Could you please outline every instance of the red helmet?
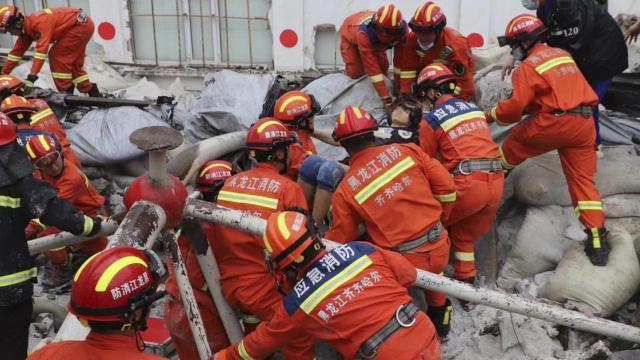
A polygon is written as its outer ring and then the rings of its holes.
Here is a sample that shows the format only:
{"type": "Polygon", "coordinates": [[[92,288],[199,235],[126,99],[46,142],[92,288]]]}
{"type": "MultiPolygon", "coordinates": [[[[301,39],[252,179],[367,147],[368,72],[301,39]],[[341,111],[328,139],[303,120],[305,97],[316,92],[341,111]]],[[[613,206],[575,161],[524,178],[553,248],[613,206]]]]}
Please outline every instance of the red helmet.
{"type": "Polygon", "coordinates": [[[517,16],[509,22],[505,31],[505,35],[501,37],[498,37],[498,42],[501,47],[509,45],[516,45],[524,41],[531,40],[538,40],[542,34],[544,34],[547,30],[542,21],[535,16],[528,14],[522,14],[517,16]]]}
{"type": "Polygon", "coordinates": [[[6,32],[8,28],[12,26],[15,22],[19,13],[20,15],[19,8],[9,5],[0,5],[0,32],[6,32]]]}
{"type": "Polygon", "coordinates": [[[0,110],[7,115],[13,120],[19,122],[28,120],[25,115],[25,113],[30,115],[36,112],[36,109],[30,103],[26,98],[13,94],[3,100],[0,104],[0,110]]]}
{"type": "Polygon", "coordinates": [[[277,101],[274,108],[274,117],[288,126],[298,126],[304,120],[314,115],[321,110],[319,105],[313,96],[301,91],[289,91],[280,97],[277,101]]]}
{"type": "Polygon", "coordinates": [[[74,276],[71,297],[68,307],[70,312],[82,319],[106,322],[122,322],[122,316],[129,314],[138,309],[146,307],[163,296],[164,292],[156,292],[157,282],[165,273],[162,263],[158,257],[152,251],[146,250],[142,251],[128,246],[120,246],[107,249],[92,256],[82,264],[74,276]]]}
{"type": "Polygon", "coordinates": [[[315,243],[320,244],[311,218],[299,211],[284,211],[271,214],[268,219],[263,237],[265,248],[269,255],[267,261],[275,265],[275,268],[280,270],[285,268],[294,262],[300,263],[303,259],[302,255],[307,249],[315,243]]]}
{"type": "Polygon", "coordinates": [[[419,97],[425,97],[423,92],[430,88],[437,88],[450,83],[451,90],[455,90],[456,84],[456,77],[447,66],[434,63],[426,67],[420,72],[413,90],[414,94],[419,97]]]}
{"type": "Polygon", "coordinates": [[[24,87],[24,83],[16,77],[12,75],[0,75],[0,98],[3,99],[15,93],[19,89],[24,87]]]}
{"type": "Polygon", "coordinates": [[[215,160],[205,163],[201,168],[196,183],[195,189],[203,193],[214,192],[220,189],[228,177],[232,176],[233,166],[231,163],[221,160],[215,160]]]}
{"type": "Polygon", "coordinates": [[[418,8],[415,13],[408,26],[415,32],[440,32],[446,27],[446,17],[442,9],[431,1],[428,1],[418,8]]]}
{"type": "Polygon", "coordinates": [[[366,133],[370,133],[378,129],[378,125],[374,118],[365,110],[359,107],[349,106],[339,113],[337,125],[332,135],[335,140],[340,142],[366,133]]]}
{"type": "Polygon", "coordinates": [[[12,143],[17,137],[16,131],[16,127],[12,120],[5,115],[4,113],[0,113],[0,146],[3,146],[12,143]]]}
{"type": "Polygon", "coordinates": [[[374,14],[370,23],[375,26],[375,29],[384,35],[401,36],[406,32],[406,23],[403,19],[400,11],[394,4],[391,4],[380,7],[374,14]]]}
{"type": "Polygon", "coordinates": [[[248,132],[246,140],[246,147],[251,150],[270,151],[278,147],[285,147],[293,143],[294,141],[287,127],[277,119],[269,117],[265,117],[252,125],[248,132]]]}
{"type": "Polygon", "coordinates": [[[30,160],[36,167],[41,168],[50,164],[56,161],[60,155],[59,146],[56,140],[52,136],[46,135],[37,135],[31,137],[25,146],[25,149],[30,160]]]}

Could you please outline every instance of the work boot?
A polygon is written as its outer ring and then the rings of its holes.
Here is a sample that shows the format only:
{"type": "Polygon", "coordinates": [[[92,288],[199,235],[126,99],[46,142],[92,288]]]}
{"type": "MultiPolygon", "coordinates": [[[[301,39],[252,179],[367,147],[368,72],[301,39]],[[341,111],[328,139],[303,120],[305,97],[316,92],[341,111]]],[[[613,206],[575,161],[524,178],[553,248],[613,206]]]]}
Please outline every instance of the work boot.
{"type": "Polygon", "coordinates": [[[69,268],[68,263],[52,263],[50,262],[45,265],[42,277],[42,281],[43,291],[50,293],[63,293],[71,287],[71,277],[69,273],[69,268]]]}
{"type": "Polygon", "coordinates": [[[445,305],[440,307],[429,306],[427,312],[428,316],[434,325],[439,336],[441,340],[445,339],[450,331],[450,322],[453,309],[449,300],[447,299],[445,305]]]}
{"type": "MultiPolygon", "coordinates": [[[[464,311],[468,312],[472,310],[475,306],[475,304],[466,300],[460,299],[458,299],[458,300],[464,311]]],[[[460,279],[455,279],[459,281],[466,283],[470,285],[475,286],[475,281],[476,281],[475,277],[470,277],[472,278],[460,279]]]]}
{"type": "Polygon", "coordinates": [[[597,229],[586,229],[587,238],[585,241],[585,251],[592,264],[596,266],[606,266],[608,261],[608,256],[610,252],[610,246],[608,242],[609,232],[604,228],[599,228],[597,229]]]}
{"type": "Polygon", "coordinates": [[[72,95],[74,94],[75,90],[75,86],[72,85],[69,89],[65,90],[64,92],[69,94],[72,95]]]}
{"type": "Polygon", "coordinates": [[[103,97],[103,96],[99,90],[97,84],[95,83],[93,83],[91,88],[88,93],[89,96],[92,97],[103,97]]]}

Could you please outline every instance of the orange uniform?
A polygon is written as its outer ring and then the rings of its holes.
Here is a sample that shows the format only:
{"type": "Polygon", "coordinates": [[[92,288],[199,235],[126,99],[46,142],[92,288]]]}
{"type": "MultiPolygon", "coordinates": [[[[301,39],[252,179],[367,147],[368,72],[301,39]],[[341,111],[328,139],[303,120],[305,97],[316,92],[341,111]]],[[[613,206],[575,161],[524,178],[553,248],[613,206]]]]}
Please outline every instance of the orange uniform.
{"type": "MultiPolygon", "coordinates": [[[[53,177],[41,172],[42,179],[48,182],[58,190],[58,196],[73,203],[76,209],[89,216],[104,215],[103,207],[105,200],[95,189],[87,177],[76,165],[65,159],[63,172],[57,177],[53,177]]],[[[105,237],[101,237],[72,245],[76,248],[90,255],[94,254],[104,249],[108,241],[105,237]]],[[[67,251],[65,247],[61,249],[47,252],[47,256],[55,263],[64,263],[67,259],[67,251]]],[[[58,233],[62,231],[55,227],[48,227],[37,235],[44,236],[58,233]]]]}
{"type": "MultiPolygon", "coordinates": [[[[263,254],[263,239],[228,227],[220,226],[217,229],[216,240],[212,245],[221,273],[221,283],[224,295],[232,307],[239,309],[246,314],[252,314],[264,321],[270,320],[282,298],[276,287],[276,278],[268,271],[263,254]]],[[[299,185],[279,174],[276,167],[267,163],[259,163],[255,168],[235,175],[227,179],[218,196],[218,205],[248,213],[266,219],[271,213],[293,207],[307,209],[306,199],[299,185]]],[[[284,349],[285,357],[295,359],[310,359],[314,357],[313,340],[307,336],[296,339],[284,349]]]]}
{"type": "Polygon", "coordinates": [[[423,68],[433,63],[440,63],[445,65],[458,77],[457,82],[460,89],[459,97],[467,101],[471,99],[475,93],[474,77],[475,73],[475,62],[467,38],[452,28],[445,27],[435,44],[430,50],[423,52],[418,48],[416,32],[409,32],[406,37],[406,41],[398,45],[394,61],[395,83],[399,85],[400,94],[410,94],[417,76],[423,68]]]}
{"type": "Polygon", "coordinates": [[[596,170],[596,150],[593,140],[595,136],[595,128],[589,109],[597,104],[598,98],[568,53],[563,50],[539,43],[532,48],[529,55],[513,75],[513,94],[511,98],[502,101],[488,113],[488,118],[502,125],[519,122],[523,114],[532,114],[532,118],[512,129],[500,148],[502,165],[506,170],[510,170],[527,159],[557,149],[568,185],[572,201],[581,222],[590,230],[603,227],[605,219],[599,194],[593,178],[596,170]]]}
{"type": "Polygon", "coordinates": [[[318,153],[314,143],[313,144],[313,139],[312,137],[308,132],[304,131],[293,131],[296,135],[299,141],[299,142],[308,153],[315,155],[318,153]]]}
{"type": "MultiPolygon", "coordinates": [[[[396,313],[400,307],[411,302],[406,288],[416,282],[416,269],[399,254],[383,250],[366,243],[356,242],[341,246],[323,255],[313,262],[279,306],[278,310],[271,321],[260,325],[257,330],[246,337],[238,344],[218,356],[222,359],[263,359],[302,331],[325,341],[349,359],[355,358],[364,343],[391,321],[396,321],[396,313]]],[[[424,313],[418,311],[413,326],[401,327],[378,347],[376,359],[440,359],[440,344],[433,325],[424,313]]]]}
{"type": "Polygon", "coordinates": [[[24,26],[24,33],[19,37],[10,53],[2,70],[2,74],[10,74],[32,43],[36,41],[36,51],[33,56],[33,63],[30,74],[38,75],[49,53],[49,61],[53,79],[59,91],[67,91],[75,85],[81,92],[88,92],[93,85],[89,80],[89,75],[83,70],[84,65],[85,49],[93,34],[94,28],[93,20],[82,13],[81,9],[71,8],[55,8],[38,11],[25,17],[24,26]]]}
{"type": "Polygon", "coordinates": [[[380,42],[372,27],[367,26],[374,13],[370,11],[361,11],[346,18],[340,29],[341,37],[340,51],[345,65],[345,71],[346,75],[354,79],[358,78],[366,74],[370,79],[379,96],[383,98],[389,97],[389,93],[384,81],[384,76],[388,75],[389,61],[385,51],[393,45],[380,42]]]}
{"type": "MultiPolygon", "coordinates": [[[[230,345],[229,340],[210,293],[198,262],[196,253],[183,233],[178,239],[178,243],[206,331],[210,348],[215,352],[230,345]]],[[[164,310],[164,320],[174,342],[180,359],[185,360],[195,360],[200,359],[190,326],[187,313],[184,308],[173,268],[169,265],[169,276],[166,283],[166,290],[170,297],[165,301],[164,310]]],[[[201,224],[210,245],[214,242],[215,234],[214,226],[210,224],[201,224]]]]}
{"type": "Polygon", "coordinates": [[[289,156],[288,159],[288,164],[285,176],[289,179],[293,181],[297,181],[300,171],[301,166],[308,157],[314,154],[308,150],[304,143],[297,142],[288,147],[289,156]]]}
{"type": "MultiPolygon", "coordinates": [[[[456,198],[455,185],[450,175],[438,161],[429,157],[416,144],[392,144],[367,148],[353,155],[349,169],[333,198],[332,205],[333,223],[325,238],[341,243],[345,243],[356,240],[359,235],[358,224],[364,224],[371,242],[385,249],[395,249],[400,251],[418,268],[437,273],[441,273],[448,264],[449,250],[449,241],[446,230],[442,228],[440,221],[447,218],[453,207],[456,198]],[[407,250],[398,249],[417,242],[421,245],[407,250]],[[409,222],[407,216],[411,216],[409,222]]],[[[428,292],[428,305],[443,306],[447,300],[444,295],[428,292]]]]}
{"type": "Polygon", "coordinates": [[[81,359],[104,360],[149,360],[166,359],[143,352],[136,337],[129,336],[118,334],[102,334],[90,332],[85,341],[63,341],[50,344],[32,354],[27,358],[30,360],[62,360],[81,359]]]}
{"type": "Polygon", "coordinates": [[[60,122],[56,115],[47,103],[47,102],[41,99],[29,99],[29,103],[36,109],[36,113],[31,115],[31,121],[29,126],[34,129],[55,135],[58,142],[62,147],[62,153],[66,159],[70,161],[77,166],[81,167],[80,161],[76,153],[72,150],[71,145],[68,139],[65,131],[62,127],[60,122]]]}
{"type": "Polygon", "coordinates": [[[490,230],[501,201],[504,185],[504,177],[500,167],[498,147],[493,140],[483,113],[475,105],[450,96],[444,96],[438,99],[435,109],[424,116],[424,120],[420,124],[420,146],[430,156],[439,158],[447,170],[453,174],[457,193],[455,206],[445,224],[454,247],[455,267],[455,275],[457,279],[465,280],[474,278],[476,274],[475,261],[475,241],[490,230]]]}

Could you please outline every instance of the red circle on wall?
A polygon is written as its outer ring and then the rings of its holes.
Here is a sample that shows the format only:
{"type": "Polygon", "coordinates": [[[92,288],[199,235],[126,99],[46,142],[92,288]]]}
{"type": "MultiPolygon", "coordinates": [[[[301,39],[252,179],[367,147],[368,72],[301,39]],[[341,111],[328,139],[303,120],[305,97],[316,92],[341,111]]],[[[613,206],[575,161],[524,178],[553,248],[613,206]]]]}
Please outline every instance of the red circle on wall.
{"type": "Polygon", "coordinates": [[[98,25],[98,32],[99,36],[105,40],[112,40],[115,36],[116,30],[114,26],[109,22],[103,22],[98,25]]]}
{"type": "Polygon", "coordinates": [[[298,36],[296,32],[294,30],[290,29],[286,29],[281,32],[280,37],[280,41],[283,46],[287,48],[292,48],[296,46],[298,42],[298,36]]]}
{"type": "Polygon", "coordinates": [[[485,41],[482,35],[477,33],[472,33],[467,36],[468,42],[471,47],[480,47],[484,46],[485,41]]]}

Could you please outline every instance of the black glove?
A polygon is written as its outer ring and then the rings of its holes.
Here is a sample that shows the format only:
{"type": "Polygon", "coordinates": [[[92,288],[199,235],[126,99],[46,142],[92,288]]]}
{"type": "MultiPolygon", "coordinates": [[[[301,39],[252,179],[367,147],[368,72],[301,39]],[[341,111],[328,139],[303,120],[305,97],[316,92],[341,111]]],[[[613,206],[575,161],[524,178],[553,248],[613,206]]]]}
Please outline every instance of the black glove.
{"type": "Polygon", "coordinates": [[[38,76],[33,74],[29,74],[24,82],[24,83],[27,88],[31,88],[33,87],[35,82],[38,80],[38,76]]]}
{"type": "Polygon", "coordinates": [[[201,225],[197,221],[193,220],[184,220],[182,228],[183,233],[197,254],[202,255],[206,253],[208,248],[208,240],[206,234],[203,229],[201,225]]]}
{"type": "Polygon", "coordinates": [[[99,217],[91,217],[91,219],[93,222],[93,223],[91,231],[85,236],[92,236],[97,234],[101,229],[102,219],[99,217]]]}

